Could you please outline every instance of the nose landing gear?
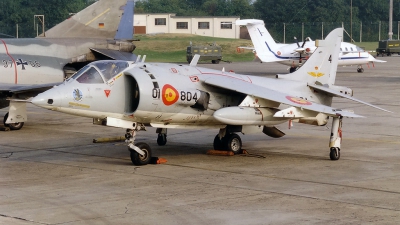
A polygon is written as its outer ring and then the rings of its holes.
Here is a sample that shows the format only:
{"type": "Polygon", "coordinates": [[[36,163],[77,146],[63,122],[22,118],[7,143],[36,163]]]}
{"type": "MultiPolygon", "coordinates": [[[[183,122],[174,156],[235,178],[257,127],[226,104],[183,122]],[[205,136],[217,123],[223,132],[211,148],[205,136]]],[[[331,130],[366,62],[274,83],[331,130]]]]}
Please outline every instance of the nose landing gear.
{"type": "Polygon", "coordinates": [[[137,132],[141,130],[145,130],[145,126],[142,124],[137,124],[135,128],[133,129],[127,129],[126,131],[125,138],[125,142],[128,143],[128,150],[130,151],[130,155],[132,163],[137,166],[147,165],[150,161],[152,157],[152,153],[151,149],[149,145],[143,142],[141,142],[134,144],[135,139],[137,132]]]}

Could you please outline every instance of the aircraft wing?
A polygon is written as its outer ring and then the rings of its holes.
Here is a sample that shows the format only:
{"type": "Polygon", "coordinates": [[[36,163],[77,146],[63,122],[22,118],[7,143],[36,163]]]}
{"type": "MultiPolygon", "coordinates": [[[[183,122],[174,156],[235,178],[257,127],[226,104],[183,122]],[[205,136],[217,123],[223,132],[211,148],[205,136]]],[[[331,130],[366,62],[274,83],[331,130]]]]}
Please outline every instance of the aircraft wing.
{"type": "Polygon", "coordinates": [[[60,82],[56,83],[39,84],[35,85],[28,85],[10,84],[0,83],[0,93],[11,93],[15,94],[22,95],[27,98],[36,96],[36,95],[49,89],[57,85],[62,83],[60,82]]]}
{"type": "Polygon", "coordinates": [[[302,109],[310,110],[311,111],[321,113],[334,117],[342,116],[347,117],[364,117],[347,111],[343,111],[339,109],[335,109],[329,106],[324,105],[297,98],[284,93],[280,92],[256,85],[252,83],[234,79],[226,79],[226,77],[212,77],[205,80],[204,83],[221,88],[234,91],[245,94],[269,100],[275,102],[284,104],[302,109]]]}

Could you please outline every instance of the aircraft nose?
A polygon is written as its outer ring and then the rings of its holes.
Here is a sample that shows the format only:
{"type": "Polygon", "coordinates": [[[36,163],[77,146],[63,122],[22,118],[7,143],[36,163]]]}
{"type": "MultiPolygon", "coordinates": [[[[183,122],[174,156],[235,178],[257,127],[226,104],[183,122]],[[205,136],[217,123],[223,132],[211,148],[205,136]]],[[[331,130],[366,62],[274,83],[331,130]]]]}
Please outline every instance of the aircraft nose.
{"type": "Polygon", "coordinates": [[[31,103],[35,105],[40,107],[49,109],[53,109],[54,107],[61,106],[61,98],[60,93],[55,89],[57,88],[52,88],[38,95],[31,100],[31,103]]]}

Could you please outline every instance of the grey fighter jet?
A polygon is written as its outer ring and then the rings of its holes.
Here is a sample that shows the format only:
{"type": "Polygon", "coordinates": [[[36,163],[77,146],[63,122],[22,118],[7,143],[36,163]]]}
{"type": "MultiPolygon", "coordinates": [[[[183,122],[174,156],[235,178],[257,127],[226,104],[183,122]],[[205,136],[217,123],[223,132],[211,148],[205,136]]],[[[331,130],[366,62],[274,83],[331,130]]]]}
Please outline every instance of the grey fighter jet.
{"type": "Polygon", "coordinates": [[[133,36],[133,14],[134,4],[133,0],[100,0],[44,33],[44,38],[18,39],[0,39],[0,109],[9,106],[9,111],[4,118],[4,124],[14,130],[21,129],[27,119],[26,104],[20,99],[27,99],[53,86],[62,82],[69,76],[90,62],[107,59],[135,60],[136,56],[131,53],[135,47],[132,42],[133,36]]]}
{"type": "Polygon", "coordinates": [[[136,134],[147,126],[157,127],[158,134],[157,143],[164,146],[167,141],[167,128],[209,128],[220,129],[214,140],[214,150],[229,150],[239,154],[242,144],[238,131],[244,133],[262,132],[273,137],[281,137],[285,134],[274,126],[286,122],[294,122],[322,126],[328,123],[328,119],[332,116],[332,125],[329,146],[331,160],[338,160],[340,156],[342,118],[347,117],[363,117],[352,112],[332,107],[332,97],[340,97],[386,111],[381,108],[353,98],[353,92],[350,88],[334,85],[338,63],[340,43],[343,35],[343,28],[333,30],[324,40],[315,41],[317,48],[306,63],[292,74],[278,75],[274,78],[259,77],[209,69],[196,66],[199,55],[195,56],[190,65],[183,65],[163,63],[147,63],[139,59],[135,62],[123,61],[99,61],[89,64],[65,82],[33,98],[32,103],[41,107],[70,114],[93,118],[94,124],[126,128],[126,135],[132,162],[136,165],[146,165],[151,158],[151,149],[147,143],[134,143],[136,134]]]}

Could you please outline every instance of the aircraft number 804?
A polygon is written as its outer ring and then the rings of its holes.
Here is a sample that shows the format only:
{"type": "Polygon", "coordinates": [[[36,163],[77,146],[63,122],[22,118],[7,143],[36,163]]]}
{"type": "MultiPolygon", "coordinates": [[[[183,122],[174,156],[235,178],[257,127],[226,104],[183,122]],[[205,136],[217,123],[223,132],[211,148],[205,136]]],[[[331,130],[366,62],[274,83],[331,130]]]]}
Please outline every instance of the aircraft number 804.
{"type": "MultiPolygon", "coordinates": [[[[198,100],[198,96],[200,95],[200,92],[195,90],[191,91],[187,91],[183,90],[178,92],[176,92],[180,94],[180,97],[179,96],[175,96],[180,98],[179,100],[181,101],[185,101],[189,102],[193,100],[196,101],[198,100]]],[[[160,99],[161,97],[161,92],[159,88],[154,88],[152,91],[152,97],[155,99],[160,99]]]]}

